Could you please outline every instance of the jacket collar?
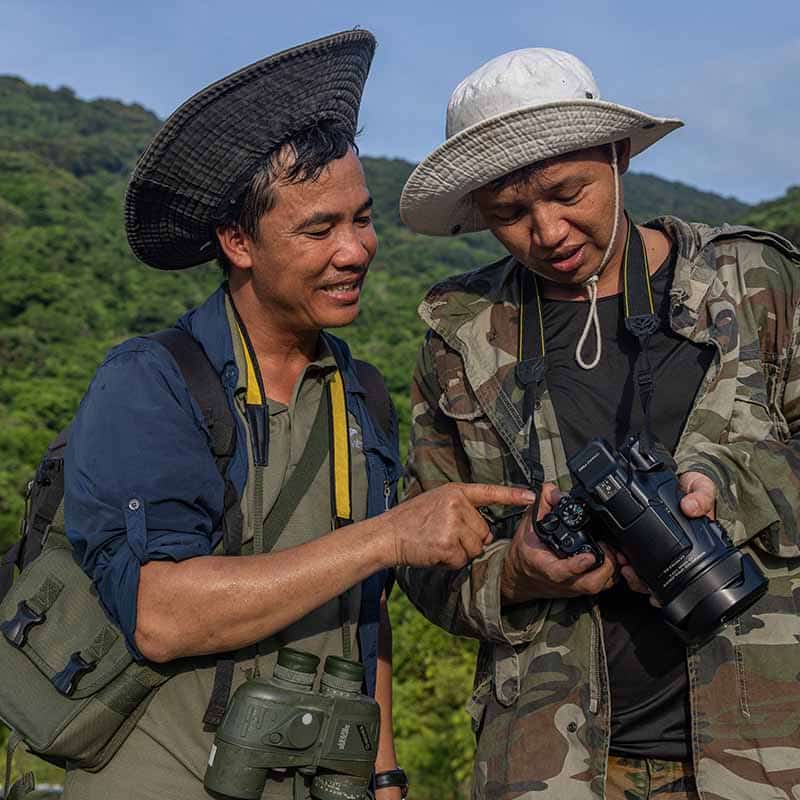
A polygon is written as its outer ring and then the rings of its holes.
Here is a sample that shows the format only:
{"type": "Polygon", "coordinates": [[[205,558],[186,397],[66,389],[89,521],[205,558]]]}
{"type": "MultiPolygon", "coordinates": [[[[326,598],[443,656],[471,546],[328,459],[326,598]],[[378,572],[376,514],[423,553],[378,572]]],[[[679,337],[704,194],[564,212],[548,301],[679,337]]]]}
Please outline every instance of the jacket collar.
{"type": "Polygon", "coordinates": [[[177,321],[176,326],[186,331],[200,343],[215,370],[221,375],[225,375],[226,366],[236,368],[233,342],[225,306],[226,287],[224,283],[199,306],[187,312],[177,321]]]}
{"type": "MultiPolygon", "coordinates": [[[[675,274],[670,293],[673,299],[673,329],[691,339],[695,333],[698,316],[716,276],[714,243],[722,239],[745,237],[777,248],[790,258],[800,260],[800,251],[788,240],[776,234],[750,227],[725,225],[714,227],[698,223],[688,223],[670,215],[648,221],[645,226],[664,231],[671,239],[677,249],[675,274]]],[[[422,320],[460,353],[464,347],[475,345],[468,332],[481,316],[489,317],[495,304],[519,304],[515,276],[520,266],[512,256],[507,257],[487,266],[443,281],[432,288],[419,306],[418,312],[422,320]]]]}
{"type": "MultiPolygon", "coordinates": [[[[177,321],[176,326],[191,334],[201,345],[215,370],[231,388],[236,386],[238,379],[238,369],[236,365],[234,346],[225,305],[226,299],[226,286],[224,282],[204,303],[188,312],[177,321]]],[[[364,395],[365,391],[354,370],[349,348],[346,343],[323,330],[322,335],[333,353],[343,377],[347,393],[364,395]]]]}
{"type": "Polygon", "coordinates": [[[663,216],[645,223],[646,227],[662,230],[671,238],[677,250],[676,268],[670,292],[671,300],[671,320],[673,331],[695,341],[708,340],[709,328],[704,322],[704,309],[717,277],[717,262],[716,243],[727,239],[744,238],[774,247],[790,258],[800,261],[800,251],[788,240],[776,234],[747,226],[734,226],[726,224],[714,227],[699,223],[687,223],[675,217],[663,216]]]}

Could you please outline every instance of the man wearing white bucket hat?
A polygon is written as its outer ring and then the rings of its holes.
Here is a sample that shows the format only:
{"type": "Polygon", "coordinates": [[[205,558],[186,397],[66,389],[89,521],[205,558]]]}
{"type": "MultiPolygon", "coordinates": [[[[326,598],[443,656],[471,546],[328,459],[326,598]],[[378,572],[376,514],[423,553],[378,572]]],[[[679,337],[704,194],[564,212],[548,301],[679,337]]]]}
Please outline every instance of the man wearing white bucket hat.
{"type": "Polygon", "coordinates": [[[800,519],[800,468],[796,437],[800,425],[800,251],[774,234],[743,227],[712,228],[666,216],[638,226],[627,217],[620,178],[631,158],[683,124],[604,101],[588,68],[568,52],[536,48],[507,53],[485,64],[456,86],[447,109],[447,140],[416,167],[402,192],[401,217],[414,231],[447,237],[488,228],[510,253],[505,259],[434,286],[419,308],[428,328],[412,386],[412,433],[407,494],[411,497],[451,481],[503,482],[540,488],[536,506],[523,514],[492,506],[494,543],[460,572],[404,567],[398,578],[411,599],[436,625],[481,640],[471,713],[478,740],[473,795],[496,798],[717,798],[796,797],[800,783],[800,519]],[[617,448],[639,433],[642,450],[675,467],[684,515],[702,525],[716,516],[731,536],[730,558],[756,564],[769,579],[768,591],[729,624],[686,646],[665,621],[670,614],[648,602],[647,588],[622,555],[603,544],[604,560],[584,551],[561,559],[540,540],[538,523],[572,485],[568,462],[598,436],[617,448]]]}

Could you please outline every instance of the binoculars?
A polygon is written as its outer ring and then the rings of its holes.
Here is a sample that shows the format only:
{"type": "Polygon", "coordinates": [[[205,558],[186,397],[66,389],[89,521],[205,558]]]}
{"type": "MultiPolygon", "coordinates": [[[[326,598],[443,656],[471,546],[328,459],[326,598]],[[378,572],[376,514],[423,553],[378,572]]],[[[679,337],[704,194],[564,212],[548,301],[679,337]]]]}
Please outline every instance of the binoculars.
{"type": "Polygon", "coordinates": [[[367,795],[376,757],[380,724],[379,708],[376,702],[361,692],[364,669],[360,663],[333,656],[326,659],[319,690],[313,690],[320,658],[301,651],[284,648],[279,651],[277,663],[270,678],[247,680],[234,694],[216,734],[204,780],[205,788],[215,797],[260,800],[271,770],[282,772],[293,768],[295,781],[310,780],[311,795],[318,800],[363,800],[367,795]]]}

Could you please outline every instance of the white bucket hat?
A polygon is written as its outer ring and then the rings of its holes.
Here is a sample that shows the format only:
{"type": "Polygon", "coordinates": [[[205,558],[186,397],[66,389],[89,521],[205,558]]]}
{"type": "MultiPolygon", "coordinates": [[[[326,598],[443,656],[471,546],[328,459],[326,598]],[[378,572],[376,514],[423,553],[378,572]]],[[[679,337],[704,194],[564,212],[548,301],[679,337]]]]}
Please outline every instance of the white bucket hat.
{"type": "Polygon", "coordinates": [[[630,138],[632,157],[684,124],[679,120],[652,116],[602,99],[591,71],[573,55],[555,49],[531,48],[509,52],[490,61],[465,78],[453,91],[447,108],[446,141],[418,165],[405,184],[400,201],[400,217],[411,230],[432,235],[453,235],[486,229],[485,223],[470,199],[472,191],[525,165],[570,152],[630,138]]]}

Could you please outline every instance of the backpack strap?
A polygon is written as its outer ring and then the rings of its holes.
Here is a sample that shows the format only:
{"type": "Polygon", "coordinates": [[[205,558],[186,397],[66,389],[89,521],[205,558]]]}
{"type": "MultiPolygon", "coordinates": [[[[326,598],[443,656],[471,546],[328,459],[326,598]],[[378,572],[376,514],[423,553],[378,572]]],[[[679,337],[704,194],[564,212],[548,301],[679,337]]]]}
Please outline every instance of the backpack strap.
{"type": "Polygon", "coordinates": [[[243,522],[236,489],[227,478],[227,467],[235,449],[236,437],[236,426],[219,377],[198,341],[188,333],[178,328],[168,328],[143,337],[157,341],[168,350],[176,362],[192,395],[202,411],[211,440],[211,449],[219,470],[225,481],[223,528],[223,541],[225,555],[240,555],[243,522]]]}
{"type": "Polygon", "coordinates": [[[168,350],[176,362],[192,396],[201,408],[211,439],[211,447],[216,459],[223,459],[219,469],[223,474],[234,448],[235,440],[235,424],[219,377],[198,341],[185,331],[173,327],[150,334],[144,337],[158,342],[168,350]]]}
{"type": "Polygon", "coordinates": [[[62,507],[64,478],[63,471],[63,458],[69,429],[68,425],[50,444],[44,457],[37,469],[35,476],[27,485],[25,496],[25,510],[20,526],[20,536],[13,546],[5,553],[0,561],[0,602],[12,586],[15,570],[21,571],[39,555],[50,530],[51,524],[62,507]]]}
{"type": "MultiPolygon", "coordinates": [[[[243,521],[238,494],[232,483],[227,477],[227,467],[235,449],[236,437],[235,423],[220,379],[201,346],[194,337],[179,328],[169,328],[144,337],[157,341],[169,351],[175,360],[193,397],[202,411],[211,440],[211,448],[219,470],[225,481],[223,528],[223,545],[225,555],[237,555],[241,554],[243,521]]],[[[203,719],[204,725],[217,726],[221,721],[228,703],[234,672],[235,662],[232,654],[224,654],[217,658],[213,687],[203,719]]]]}
{"type": "Polygon", "coordinates": [[[365,404],[370,414],[384,433],[390,443],[395,441],[397,434],[397,415],[382,373],[373,365],[363,360],[353,359],[353,367],[359,381],[365,390],[365,404]]]}
{"type": "Polygon", "coordinates": [[[35,790],[35,782],[33,773],[29,771],[25,773],[13,784],[11,784],[11,773],[14,753],[19,744],[24,741],[22,737],[17,731],[11,731],[6,746],[6,756],[5,779],[3,785],[3,793],[0,797],[10,800],[21,800],[26,797],[35,790]]]}
{"type": "Polygon", "coordinates": [[[19,568],[23,560],[26,541],[25,532],[2,557],[0,561],[0,601],[2,601],[10,589],[13,583],[15,569],[19,568]]]}

